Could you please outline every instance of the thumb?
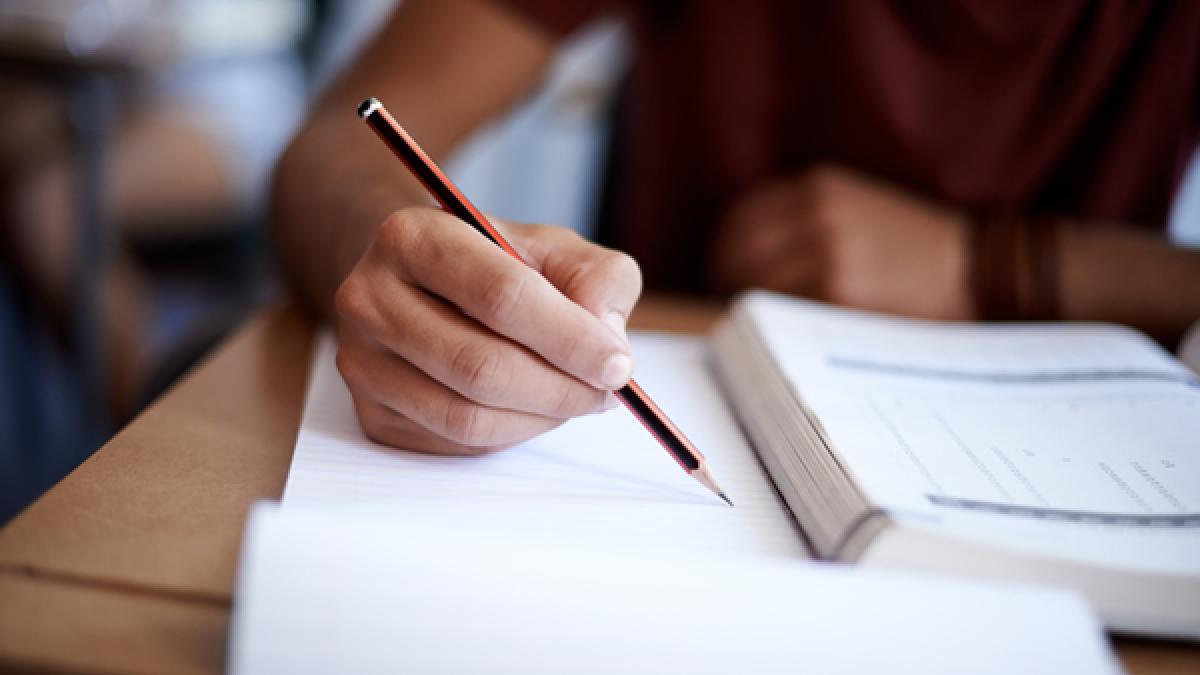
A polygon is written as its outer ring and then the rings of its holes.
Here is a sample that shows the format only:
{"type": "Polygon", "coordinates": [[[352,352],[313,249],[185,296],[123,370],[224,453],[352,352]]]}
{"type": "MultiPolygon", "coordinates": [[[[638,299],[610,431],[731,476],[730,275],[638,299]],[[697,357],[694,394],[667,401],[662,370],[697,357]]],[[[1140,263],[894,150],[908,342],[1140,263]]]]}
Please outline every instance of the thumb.
{"type": "Polygon", "coordinates": [[[628,255],[590,242],[568,228],[550,226],[524,225],[493,221],[511,236],[511,241],[528,263],[538,271],[567,297],[601,320],[625,340],[625,325],[641,293],[642,281],[640,269],[634,259],[628,255]]]}

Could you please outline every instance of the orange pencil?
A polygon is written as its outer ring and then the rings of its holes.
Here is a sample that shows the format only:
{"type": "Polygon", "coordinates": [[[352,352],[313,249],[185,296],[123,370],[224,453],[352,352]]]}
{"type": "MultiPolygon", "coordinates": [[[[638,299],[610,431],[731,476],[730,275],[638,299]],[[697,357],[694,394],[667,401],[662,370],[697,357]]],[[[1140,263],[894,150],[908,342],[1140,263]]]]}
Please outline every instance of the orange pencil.
{"type": "MultiPolygon", "coordinates": [[[[368,98],[359,105],[358,113],[446,210],[468,224],[516,259],[525,262],[494,226],[467,199],[375,98],[368,98]]],[[[686,472],[733,507],[731,501],[717,483],[703,455],[632,378],[626,386],[615,392],[616,396],[672,456],[686,472]]]]}

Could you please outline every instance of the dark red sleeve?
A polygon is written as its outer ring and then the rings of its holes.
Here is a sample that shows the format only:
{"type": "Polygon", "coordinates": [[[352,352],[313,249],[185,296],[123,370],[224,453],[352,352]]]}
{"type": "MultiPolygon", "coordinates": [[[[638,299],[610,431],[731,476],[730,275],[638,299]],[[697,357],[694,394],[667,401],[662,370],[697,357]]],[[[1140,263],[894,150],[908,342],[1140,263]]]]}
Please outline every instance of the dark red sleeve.
{"type": "Polygon", "coordinates": [[[532,23],[558,37],[564,37],[588,21],[602,15],[612,13],[622,8],[627,3],[616,0],[491,0],[499,5],[509,8],[515,14],[527,19],[532,23]]]}

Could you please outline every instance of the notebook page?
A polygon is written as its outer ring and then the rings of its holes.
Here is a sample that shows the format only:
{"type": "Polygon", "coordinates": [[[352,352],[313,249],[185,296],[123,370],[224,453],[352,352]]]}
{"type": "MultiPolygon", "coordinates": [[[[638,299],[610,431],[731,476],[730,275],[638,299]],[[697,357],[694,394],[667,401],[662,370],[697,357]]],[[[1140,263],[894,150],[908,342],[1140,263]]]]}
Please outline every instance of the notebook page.
{"type": "Polygon", "coordinates": [[[893,512],[976,538],[1000,539],[1017,548],[1134,567],[1195,574],[1200,563],[1200,379],[1143,336],[1115,326],[1059,325],[964,326],[885,318],[760,294],[748,305],[773,354],[805,404],[813,410],[851,472],[875,502],[893,512]]]}
{"type": "Polygon", "coordinates": [[[635,333],[632,338],[636,378],[704,453],[736,508],[730,508],[688,476],[624,408],[572,420],[558,429],[525,444],[483,457],[439,457],[383,447],[367,440],[358,425],[348,392],[334,364],[335,343],[327,334],[317,341],[305,411],[284,496],[284,506],[349,503],[399,507],[416,519],[431,514],[452,514],[463,521],[491,520],[498,527],[535,532],[549,539],[576,538],[606,541],[615,547],[699,548],[756,555],[807,556],[799,533],[725,406],[705,366],[703,342],[696,338],[635,333]]]}
{"type": "Polygon", "coordinates": [[[751,293],[747,304],[768,339],[782,343],[799,339],[808,349],[790,349],[779,353],[787,368],[808,370],[819,364],[837,371],[919,380],[985,384],[1027,384],[1121,381],[1158,381],[1200,384],[1200,378],[1147,336],[1128,328],[1112,324],[1060,323],[969,324],[922,321],[855,311],[767,293],[751,293]]]}
{"type": "Polygon", "coordinates": [[[644,554],[556,544],[486,528],[449,526],[447,519],[411,520],[357,507],[279,510],[259,505],[248,526],[233,617],[229,668],[232,673],[288,672],[421,673],[841,673],[1108,674],[1120,672],[1093,616],[1073,594],[1011,585],[990,586],[808,564],[776,558],[752,559],[644,554]]]}

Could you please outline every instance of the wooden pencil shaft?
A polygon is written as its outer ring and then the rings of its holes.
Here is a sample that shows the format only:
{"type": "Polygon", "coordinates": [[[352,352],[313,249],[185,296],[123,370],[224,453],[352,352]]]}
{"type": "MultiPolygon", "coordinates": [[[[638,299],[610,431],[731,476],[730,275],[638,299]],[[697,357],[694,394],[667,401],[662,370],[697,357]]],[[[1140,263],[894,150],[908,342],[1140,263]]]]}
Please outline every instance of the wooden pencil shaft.
{"type": "MultiPolygon", "coordinates": [[[[528,264],[493,225],[466,198],[376,99],[367,99],[359,106],[359,114],[445,209],[468,224],[522,263],[528,264]]],[[[616,392],[616,396],[689,474],[702,467],[703,456],[632,378],[629,383],[616,392]]]]}

